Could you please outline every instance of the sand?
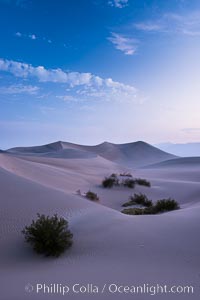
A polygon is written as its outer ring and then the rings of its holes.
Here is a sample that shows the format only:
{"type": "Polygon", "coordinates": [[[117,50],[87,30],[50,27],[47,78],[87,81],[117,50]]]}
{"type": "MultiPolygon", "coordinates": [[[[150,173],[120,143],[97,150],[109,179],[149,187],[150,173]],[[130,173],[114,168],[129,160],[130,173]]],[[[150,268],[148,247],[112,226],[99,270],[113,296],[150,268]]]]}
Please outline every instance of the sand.
{"type": "Polygon", "coordinates": [[[90,157],[99,156],[113,162],[129,167],[136,168],[144,166],[161,162],[167,160],[177,158],[177,156],[167,153],[147,143],[140,141],[131,143],[123,144],[115,144],[107,142],[94,146],[85,146],[59,141],[47,145],[31,147],[22,147],[9,149],[8,153],[14,153],[15,155],[19,155],[44,156],[62,158],[77,158],[83,158],[90,157]]]}
{"type": "MultiPolygon", "coordinates": [[[[158,150],[150,150],[149,159],[146,144],[139,144],[139,150],[131,155],[133,144],[123,147],[109,144],[105,152],[105,143],[93,149],[68,143],[55,143],[50,145],[30,149],[20,148],[6,152],[0,154],[0,188],[1,192],[0,227],[0,251],[1,300],[47,299],[140,299],[145,300],[153,297],[147,294],[138,295],[115,293],[73,293],[63,296],[59,294],[38,294],[34,292],[27,293],[24,286],[29,283],[35,286],[36,283],[57,283],[71,286],[75,283],[96,285],[101,289],[104,284],[135,285],[150,284],[187,285],[194,285],[194,294],[166,294],[158,295],[156,299],[198,299],[199,295],[200,264],[199,259],[200,201],[199,170],[194,161],[180,163],[179,158],[173,157],[173,163],[157,163],[158,150]],[[68,219],[70,228],[74,235],[74,244],[65,254],[58,258],[47,258],[36,255],[24,241],[21,231],[25,225],[29,224],[38,212],[52,215],[56,213],[68,219]],[[133,192],[143,192],[154,201],[166,197],[173,197],[181,204],[181,209],[173,212],[152,216],[129,216],[121,213],[122,205],[133,192]],[[137,186],[135,190],[122,188],[104,189],[100,186],[103,177],[115,172],[119,172],[131,171],[135,177],[144,177],[152,182],[151,188],[137,186]],[[94,203],[76,194],[78,189],[85,193],[88,189],[98,193],[100,199],[99,203],[94,203]],[[146,153],[146,161],[157,165],[146,168],[140,168],[134,165],[134,157],[138,158],[138,164],[143,166],[141,153],[146,153]],[[124,165],[120,148],[126,156],[124,165]],[[70,150],[63,155],[64,150],[70,150]],[[110,158],[106,155],[110,151],[110,158]],[[128,156],[130,163],[128,167],[128,156]]],[[[170,155],[166,154],[162,159],[170,161],[170,155]]]]}

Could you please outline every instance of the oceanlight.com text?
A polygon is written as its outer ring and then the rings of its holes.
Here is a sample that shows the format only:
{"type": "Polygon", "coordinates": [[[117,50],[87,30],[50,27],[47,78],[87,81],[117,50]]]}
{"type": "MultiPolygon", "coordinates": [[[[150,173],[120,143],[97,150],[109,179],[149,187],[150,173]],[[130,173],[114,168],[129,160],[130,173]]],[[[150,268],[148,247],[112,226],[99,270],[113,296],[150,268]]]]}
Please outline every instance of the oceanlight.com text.
{"type": "Polygon", "coordinates": [[[154,285],[146,283],[139,285],[122,285],[113,283],[98,285],[90,283],[86,284],[75,283],[73,284],[66,284],[54,283],[48,284],[42,283],[30,284],[30,283],[25,286],[25,290],[27,293],[46,294],[59,294],[63,296],[70,294],[101,294],[105,293],[112,294],[149,294],[150,296],[166,294],[194,294],[194,287],[190,285],[166,285],[156,284],[154,285]]]}

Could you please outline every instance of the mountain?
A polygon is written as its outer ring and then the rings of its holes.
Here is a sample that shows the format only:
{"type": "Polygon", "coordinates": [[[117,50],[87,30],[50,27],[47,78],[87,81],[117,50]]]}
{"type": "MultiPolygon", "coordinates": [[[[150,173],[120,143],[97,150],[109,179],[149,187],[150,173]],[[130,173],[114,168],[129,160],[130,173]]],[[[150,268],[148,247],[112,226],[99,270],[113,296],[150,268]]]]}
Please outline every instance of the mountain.
{"type": "Polygon", "coordinates": [[[16,155],[25,155],[49,157],[70,159],[71,158],[92,158],[98,156],[102,157],[113,162],[136,168],[144,166],[161,162],[167,160],[176,158],[176,156],[163,151],[149,144],[142,141],[135,142],[123,144],[115,144],[107,142],[102,143],[98,145],[92,146],[88,146],[75,144],[66,142],[59,141],[57,142],[41,146],[25,147],[20,147],[8,149],[7,152],[8,153],[16,155]]]}
{"type": "Polygon", "coordinates": [[[186,143],[180,144],[166,143],[162,143],[160,144],[156,144],[155,146],[164,151],[166,151],[178,156],[189,157],[194,156],[200,156],[200,143],[186,143]]]}

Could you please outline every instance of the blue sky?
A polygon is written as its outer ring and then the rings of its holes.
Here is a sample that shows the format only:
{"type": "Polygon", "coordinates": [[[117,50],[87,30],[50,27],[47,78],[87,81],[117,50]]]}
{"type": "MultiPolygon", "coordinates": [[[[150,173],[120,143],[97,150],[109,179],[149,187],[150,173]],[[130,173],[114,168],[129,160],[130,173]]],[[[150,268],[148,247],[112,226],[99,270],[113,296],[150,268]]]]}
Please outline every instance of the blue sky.
{"type": "Polygon", "coordinates": [[[42,144],[58,140],[62,140],[85,144],[96,144],[106,140],[117,143],[144,140],[151,143],[199,141],[200,127],[199,113],[200,109],[200,53],[200,0],[59,0],[55,1],[35,0],[0,0],[0,36],[1,40],[0,59],[0,148],[6,148],[18,145],[31,145],[42,144]]]}

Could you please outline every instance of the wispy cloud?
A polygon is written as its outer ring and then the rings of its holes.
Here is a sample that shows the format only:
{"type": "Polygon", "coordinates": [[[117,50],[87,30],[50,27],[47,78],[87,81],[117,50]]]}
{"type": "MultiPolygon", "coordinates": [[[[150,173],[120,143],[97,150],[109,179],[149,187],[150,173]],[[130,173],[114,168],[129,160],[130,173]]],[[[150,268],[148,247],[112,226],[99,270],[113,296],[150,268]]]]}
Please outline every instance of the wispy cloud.
{"type": "Polygon", "coordinates": [[[163,16],[158,19],[154,20],[148,20],[144,22],[136,23],[133,24],[136,29],[148,32],[156,32],[172,34],[172,33],[185,35],[192,36],[199,36],[200,34],[200,11],[196,11],[187,14],[181,15],[182,14],[170,13],[164,14],[163,16]]]}
{"type": "Polygon", "coordinates": [[[116,83],[111,79],[107,79],[104,85],[100,87],[96,86],[97,87],[91,86],[85,86],[76,90],[76,95],[75,99],[79,99],[79,102],[85,102],[88,100],[94,101],[115,102],[122,103],[127,102],[132,103],[130,102],[135,102],[139,104],[141,104],[141,95],[139,98],[138,92],[134,87],[125,85],[121,83],[116,83]]]}
{"type": "Polygon", "coordinates": [[[137,49],[138,45],[138,40],[131,38],[123,36],[123,35],[112,32],[110,37],[108,37],[108,40],[113,44],[115,48],[121,51],[126,55],[134,55],[137,49]]]}
{"type": "Polygon", "coordinates": [[[134,24],[136,28],[137,29],[149,32],[154,31],[161,31],[163,30],[163,26],[161,24],[157,23],[154,23],[149,21],[147,22],[134,24]]]}
{"type": "MultiPolygon", "coordinates": [[[[27,79],[36,79],[41,82],[66,83],[69,91],[75,90],[73,91],[80,95],[85,99],[95,99],[99,100],[104,98],[108,100],[136,101],[137,97],[137,91],[135,87],[119,82],[115,81],[111,78],[105,78],[105,79],[90,73],[71,72],[67,72],[60,69],[47,69],[43,66],[34,67],[32,65],[15,61],[3,59],[0,59],[0,71],[8,72],[12,74],[16,77],[27,79]]],[[[64,95],[63,100],[73,100],[68,98],[64,95]]]]}
{"type": "Polygon", "coordinates": [[[21,32],[17,32],[14,34],[18,37],[22,37],[22,33],[21,32]]]}
{"type": "Polygon", "coordinates": [[[16,84],[17,85],[12,85],[4,87],[1,87],[0,90],[0,94],[20,94],[24,93],[33,95],[38,93],[39,89],[39,87],[30,85],[16,84]]]}
{"type": "Polygon", "coordinates": [[[28,37],[33,40],[36,40],[37,38],[35,34],[30,34],[28,37]]]}
{"type": "Polygon", "coordinates": [[[122,8],[128,5],[128,0],[109,0],[108,3],[108,5],[118,8],[122,8]]]}
{"type": "Polygon", "coordinates": [[[36,40],[37,38],[38,37],[34,34],[24,34],[18,31],[18,32],[15,33],[15,36],[21,38],[28,38],[32,40],[36,40]]]}
{"type": "Polygon", "coordinates": [[[64,101],[71,101],[76,102],[79,100],[74,97],[75,96],[69,95],[58,95],[55,97],[64,101]]]}
{"type": "Polygon", "coordinates": [[[19,38],[22,38],[34,40],[41,40],[51,44],[52,42],[52,40],[45,37],[40,37],[35,34],[31,33],[32,34],[28,34],[22,33],[18,31],[18,32],[15,33],[15,36],[19,38]]]}

